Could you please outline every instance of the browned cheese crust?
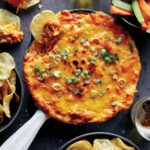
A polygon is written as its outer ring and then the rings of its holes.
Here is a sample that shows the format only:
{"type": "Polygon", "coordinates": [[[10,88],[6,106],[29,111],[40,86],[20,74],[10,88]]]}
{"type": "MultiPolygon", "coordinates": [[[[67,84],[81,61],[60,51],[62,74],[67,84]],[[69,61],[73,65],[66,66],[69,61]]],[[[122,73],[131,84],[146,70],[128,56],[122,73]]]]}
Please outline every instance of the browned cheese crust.
{"type": "Polygon", "coordinates": [[[114,22],[113,18],[102,12],[92,13],[71,13],[68,11],[62,11],[56,14],[60,22],[60,27],[55,27],[51,25],[48,29],[48,23],[43,32],[44,44],[40,44],[34,40],[24,59],[24,70],[25,80],[34,99],[37,106],[39,107],[50,116],[63,122],[76,124],[88,122],[103,122],[116,115],[119,111],[128,109],[132,104],[136,90],[136,86],[138,81],[141,68],[140,60],[137,49],[134,42],[128,33],[119,25],[114,22]],[[48,33],[53,29],[60,33],[53,37],[48,33]]]}

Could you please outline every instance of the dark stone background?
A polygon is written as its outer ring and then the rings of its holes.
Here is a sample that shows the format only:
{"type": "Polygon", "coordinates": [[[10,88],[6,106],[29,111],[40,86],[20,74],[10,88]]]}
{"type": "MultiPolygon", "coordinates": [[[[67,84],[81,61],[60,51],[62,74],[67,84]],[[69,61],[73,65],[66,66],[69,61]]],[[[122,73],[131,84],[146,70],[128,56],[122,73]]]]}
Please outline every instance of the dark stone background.
{"type": "MultiPolygon", "coordinates": [[[[131,120],[130,115],[130,108],[129,110],[121,112],[115,117],[108,121],[104,123],[89,124],[77,125],[70,125],[59,122],[53,119],[49,119],[43,126],[38,133],[36,137],[28,150],[56,150],[61,147],[64,143],[74,137],[85,133],[92,132],[109,132],[118,134],[123,136],[129,139],[135,143],[143,150],[150,150],[150,142],[146,141],[139,135],[134,126],[131,120]]],[[[46,9],[50,9],[56,12],[65,9],[79,8],[79,6],[75,5],[72,0],[42,0],[41,4],[44,6],[40,9],[38,5],[35,6],[25,11],[19,11],[18,15],[19,15],[21,19],[22,29],[25,33],[25,37],[23,41],[19,44],[8,46],[0,46],[0,51],[7,51],[11,53],[14,57],[17,63],[17,67],[22,75],[22,61],[31,38],[31,35],[29,31],[29,25],[32,17],[40,11],[46,9]]],[[[135,101],[143,97],[148,97],[150,94],[150,35],[143,33],[139,30],[131,27],[127,25],[120,20],[117,21],[124,25],[126,29],[130,32],[132,36],[135,40],[138,48],[141,59],[142,65],[142,70],[141,75],[138,86],[138,92],[135,97],[135,101]]],[[[24,82],[24,89],[25,93],[23,101],[23,105],[19,114],[19,115],[13,124],[6,130],[0,133],[0,145],[12,134],[33,115],[36,110],[36,108],[24,82]]],[[[110,0],[93,0],[93,6],[89,6],[95,10],[101,10],[109,14],[110,0]]],[[[0,8],[5,8],[15,13],[16,10],[9,5],[0,0],[0,8]]]]}

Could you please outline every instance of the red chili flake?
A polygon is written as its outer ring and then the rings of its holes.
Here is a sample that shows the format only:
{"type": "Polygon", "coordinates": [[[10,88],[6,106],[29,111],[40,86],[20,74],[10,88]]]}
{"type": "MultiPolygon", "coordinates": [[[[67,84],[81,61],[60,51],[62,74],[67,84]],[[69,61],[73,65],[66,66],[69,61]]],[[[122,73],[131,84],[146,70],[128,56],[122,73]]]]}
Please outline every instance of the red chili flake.
{"type": "Polygon", "coordinates": [[[97,39],[93,39],[91,42],[91,44],[97,44],[98,45],[99,44],[99,40],[97,39]]]}
{"type": "Polygon", "coordinates": [[[94,73],[96,69],[96,64],[92,63],[91,62],[88,66],[88,70],[89,69],[91,73],[94,73]]]}

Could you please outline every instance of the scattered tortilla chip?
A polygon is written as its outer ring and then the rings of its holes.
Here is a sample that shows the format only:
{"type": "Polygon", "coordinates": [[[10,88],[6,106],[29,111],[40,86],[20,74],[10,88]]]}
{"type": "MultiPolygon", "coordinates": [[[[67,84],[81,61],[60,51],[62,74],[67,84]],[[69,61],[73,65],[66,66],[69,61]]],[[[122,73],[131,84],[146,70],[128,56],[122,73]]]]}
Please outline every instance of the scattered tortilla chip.
{"type": "Polygon", "coordinates": [[[16,74],[14,70],[11,72],[11,74],[8,80],[9,80],[11,84],[16,85],[16,74]]]}
{"type": "Polygon", "coordinates": [[[114,143],[113,145],[109,139],[95,139],[94,142],[93,148],[96,148],[93,150],[121,150],[123,149],[119,149],[115,148],[114,143]],[[100,147],[99,148],[99,146],[100,146],[100,147]]]}
{"type": "Polygon", "coordinates": [[[2,26],[12,23],[16,26],[16,30],[20,31],[21,25],[20,26],[20,21],[19,17],[12,13],[7,10],[3,9],[0,9],[0,26],[2,26]]]}
{"type": "Polygon", "coordinates": [[[95,141],[94,139],[93,146],[93,150],[105,150],[102,144],[96,139],[95,141]]]}
{"type": "Polygon", "coordinates": [[[3,80],[0,80],[0,88],[3,86],[4,82],[3,80]]]}
{"type": "Polygon", "coordinates": [[[39,3],[41,1],[39,0],[28,0],[28,2],[23,4],[18,8],[22,9],[26,9],[35,5],[39,3]]]}
{"type": "Polygon", "coordinates": [[[0,44],[8,43],[12,44],[16,43],[21,42],[22,38],[23,40],[24,35],[22,31],[19,30],[21,29],[20,18],[18,16],[12,13],[7,10],[4,9],[0,9],[0,34],[1,32],[0,37],[0,44]]]}
{"type": "Polygon", "coordinates": [[[7,118],[11,118],[10,105],[10,103],[13,98],[13,96],[15,96],[17,101],[19,101],[20,97],[17,95],[16,90],[16,72],[14,70],[15,66],[15,62],[13,58],[9,53],[3,52],[4,53],[0,53],[0,102],[0,124],[2,124],[4,120],[4,114],[5,114],[7,118]]]}
{"type": "Polygon", "coordinates": [[[4,95],[3,100],[3,108],[5,115],[9,118],[11,118],[10,109],[10,103],[16,90],[16,88],[13,84],[12,85],[8,79],[7,81],[10,91],[10,93],[6,95],[4,95]]]}
{"type": "Polygon", "coordinates": [[[9,78],[12,70],[15,68],[15,62],[13,58],[9,53],[3,52],[4,53],[0,53],[0,80],[4,80],[9,78]]]}
{"type": "Polygon", "coordinates": [[[92,147],[91,143],[86,140],[83,140],[76,142],[70,145],[66,150],[93,150],[92,147]]]}
{"type": "Polygon", "coordinates": [[[43,42],[42,39],[42,35],[44,26],[48,23],[55,24],[55,25],[59,25],[59,21],[55,13],[49,10],[45,10],[35,16],[32,20],[30,26],[30,30],[32,34],[36,41],[39,41],[37,42],[41,43],[43,42]]]}
{"type": "MultiPolygon", "coordinates": [[[[13,70],[11,73],[11,74],[8,80],[9,80],[11,84],[15,86],[16,84],[16,72],[13,70]]],[[[20,101],[20,97],[16,92],[14,93],[16,102],[19,102],[20,101]]]]}
{"type": "Polygon", "coordinates": [[[111,140],[111,142],[121,148],[123,149],[121,150],[135,150],[135,148],[127,145],[119,138],[115,138],[111,140]]]}

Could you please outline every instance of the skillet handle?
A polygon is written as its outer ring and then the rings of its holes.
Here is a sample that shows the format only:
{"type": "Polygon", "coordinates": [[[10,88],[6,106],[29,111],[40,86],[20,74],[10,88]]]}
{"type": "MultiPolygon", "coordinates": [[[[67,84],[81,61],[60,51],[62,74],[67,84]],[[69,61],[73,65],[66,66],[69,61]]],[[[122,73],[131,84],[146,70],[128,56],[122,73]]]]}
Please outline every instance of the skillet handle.
{"type": "Polygon", "coordinates": [[[27,150],[32,142],[37,133],[43,124],[48,118],[41,110],[37,110],[36,112],[31,119],[27,122],[19,129],[10,137],[4,142],[0,148],[2,150],[27,150]]]}

